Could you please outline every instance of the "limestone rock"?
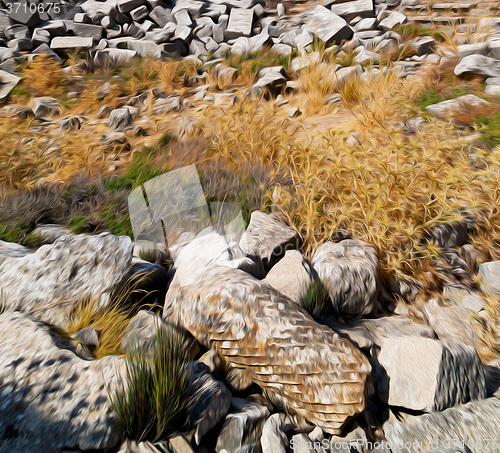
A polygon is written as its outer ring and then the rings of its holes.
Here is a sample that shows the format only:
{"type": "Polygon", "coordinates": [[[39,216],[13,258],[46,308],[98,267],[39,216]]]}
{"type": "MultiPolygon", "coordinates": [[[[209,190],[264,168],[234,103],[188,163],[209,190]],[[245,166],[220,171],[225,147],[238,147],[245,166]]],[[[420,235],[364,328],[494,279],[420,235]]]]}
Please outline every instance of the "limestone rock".
{"type": "Polygon", "coordinates": [[[124,106],[126,107],[119,108],[112,111],[111,112],[107,123],[111,130],[116,131],[121,131],[126,129],[132,125],[139,112],[137,108],[128,106],[124,106]]]}
{"type": "Polygon", "coordinates": [[[200,446],[203,436],[219,423],[222,418],[226,416],[230,408],[231,402],[231,393],[224,384],[213,378],[204,364],[198,363],[192,366],[191,372],[189,378],[188,398],[189,414],[189,424],[194,433],[194,442],[200,446]]]}
{"type": "Polygon", "coordinates": [[[10,258],[21,258],[27,256],[32,252],[28,248],[16,243],[6,242],[0,240],[0,267],[4,261],[10,258]]]}
{"type": "Polygon", "coordinates": [[[347,22],[339,16],[321,5],[314,6],[309,14],[309,21],[304,25],[304,29],[308,30],[314,33],[322,42],[327,43],[340,42],[343,40],[350,39],[353,33],[352,29],[348,26],[347,22]]]}
{"type": "Polygon", "coordinates": [[[252,402],[239,398],[233,398],[231,402],[231,411],[226,417],[224,424],[217,440],[216,451],[220,453],[224,448],[228,453],[249,452],[258,450],[263,425],[269,415],[269,410],[266,406],[262,406],[252,402]]]}
{"type": "Polygon", "coordinates": [[[255,383],[261,387],[268,398],[285,407],[290,407],[300,416],[329,432],[337,432],[346,420],[364,409],[370,367],[365,357],[348,342],[333,335],[331,330],[317,323],[297,304],[289,300],[269,286],[239,270],[213,266],[203,274],[200,280],[178,290],[167,293],[164,310],[164,317],[185,328],[205,347],[215,346],[219,354],[250,377],[255,383]]]}
{"type": "Polygon", "coordinates": [[[489,103],[483,99],[471,94],[461,96],[455,99],[445,101],[435,104],[428,106],[427,110],[436,115],[448,119],[451,114],[463,110],[470,108],[487,106],[489,103]]]}
{"type": "Polygon", "coordinates": [[[60,50],[88,49],[90,49],[93,45],[94,40],[93,37],[67,36],[62,37],[54,37],[50,44],[50,48],[55,51],[60,50]]]}
{"type": "Polygon", "coordinates": [[[344,240],[338,243],[326,242],[317,249],[312,259],[312,267],[329,291],[331,301],[336,312],[346,315],[364,315],[373,314],[377,309],[377,298],[380,286],[378,274],[378,258],[376,250],[373,246],[354,240],[344,240]]]}
{"type": "Polygon", "coordinates": [[[62,112],[62,108],[58,100],[54,98],[46,96],[47,97],[38,97],[33,99],[32,102],[34,107],[33,111],[36,117],[48,116],[55,115],[60,115],[62,112]]]}
{"type": "Polygon", "coordinates": [[[237,38],[241,36],[250,36],[252,31],[253,19],[253,11],[251,10],[240,8],[233,8],[231,11],[227,28],[225,32],[225,39],[233,39],[237,38]]]}
{"type": "Polygon", "coordinates": [[[31,320],[23,313],[7,311],[0,315],[0,330],[2,334],[0,345],[0,378],[3,390],[0,394],[0,437],[2,441],[1,450],[12,453],[35,453],[67,449],[97,450],[110,448],[119,444],[120,437],[111,407],[108,391],[113,392],[118,378],[125,375],[124,361],[115,356],[92,361],[82,360],[64,345],[45,325],[31,320]]]}
{"type": "Polygon", "coordinates": [[[258,80],[252,87],[252,95],[257,97],[263,94],[267,93],[275,97],[282,91],[286,84],[287,80],[283,75],[278,72],[269,72],[258,80]]]}
{"type": "Polygon", "coordinates": [[[500,296],[500,261],[493,261],[491,262],[484,263],[479,266],[479,275],[481,278],[481,285],[484,292],[491,295],[496,296],[500,296]]]}
{"type": "Polygon", "coordinates": [[[403,407],[413,410],[424,411],[441,410],[454,405],[485,397],[485,369],[474,348],[463,346],[445,346],[442,342],[421,337],[401,336],[384,339],[374,365],[374,372],[379,392],[379,397],[390,405],[403,407]],[[383,370],[377,368],[379,363],[383,370]]]}
{"type": "Polygon", "coordinates": [[[379,22],[379,26],[383,31],[387,31],[391,30],[396,27],[403,24],[406,20],[406,16],[396,11],[391,11],[384,19],[379,22]]]}
{"type": "Polygon", "coordinates": [[[454,73],[458,76],[462,76],[473,75],[487,77],[500,77],[500,61],[486,56],[474,54],[474,55],[465,56],[455,68],[454,73]]]}
{"type": "Polygon", "coordinates": [[[384,424],[383,430],[387,440],[391,445],[391,453],[423,453],[431,451],[438,451],[484,453],[496,453],[498,449],[498,432],[500,432],[500,400],[496,398],[490,398],[485,400],[471,402],[467,404],[450,408],[443,411],[419,416],[407,416],[400,420],[393,418],[384,424]],[[440,447],[444,450],[435,450],[440,447]],[[461,447],[462,441],[465,447],[461,447]],[[447,445],[450,449],[446,450],[447,445]]]}
{"type": "MultiPolygon", "coordinates": [[[[356,0],[343,3],[338,3],[337,1],[333,1],[334,4],[331,7],[331,11],[341,17],[347,21],[349,21],[355,17],[367,17],[369,18],[374,16],[374,7],[373,0],[356,0]]],[[[328,3],[333,3],[329,0],[323,5],[328,6],[328,3]]]]}
{"type": "Polygon", "coordinates": [[[254,211],[251,216],[250,222],[247,229],[240,240],[240,246],[242,250],[251,256],[255,256],[262,261],[265,270],[269,271],[275,263],[281,259],[285,254],[287,250],[291,250],[298,249],[301,243],[298,233],[290,227],[272,216],[260,211],[254,211]]]}
{"type": "Polygon", "coordinates": [[[132,244],[128,237],[117,237],[107,233],[94,236],[87,235],[63,236],[51,245],[44,245],[35,252],[20,258],[6,258],[0,264],[0,290],[4,292],[7,308],[31,313],[38,319],[59,325],[63,325],[70,310],[82,298],[88,297],[96,300],[101,308],[109,302],[114,284],[122,278],[130,265],[132,254],[132,244]]]}
{"type": "Polygon", "coordinates": [[[263,281],[270,285],[295,302],[300,303],[301,297],[309,285],[311,280],[311,274],[310,267],[302,253],[296,250],[288,250],[283,258],[274,265],[263,281]]]}

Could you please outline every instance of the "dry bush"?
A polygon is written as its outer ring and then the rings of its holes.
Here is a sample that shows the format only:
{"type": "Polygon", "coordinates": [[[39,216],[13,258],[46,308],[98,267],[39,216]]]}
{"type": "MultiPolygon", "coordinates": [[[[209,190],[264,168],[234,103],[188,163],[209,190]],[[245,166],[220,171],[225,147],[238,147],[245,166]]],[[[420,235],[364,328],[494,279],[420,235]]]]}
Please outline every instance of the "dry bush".
{"type": "Polygon", "coordinates": [[[23,83],[32,90],[33,96],[47,96],[58,97],[64,94],[68,80],[66,75],[63,70],[62,65],[49,56],[46,55],[34,56],[33,61],[28,64],[24,72],[25,79],[23,83]]]}

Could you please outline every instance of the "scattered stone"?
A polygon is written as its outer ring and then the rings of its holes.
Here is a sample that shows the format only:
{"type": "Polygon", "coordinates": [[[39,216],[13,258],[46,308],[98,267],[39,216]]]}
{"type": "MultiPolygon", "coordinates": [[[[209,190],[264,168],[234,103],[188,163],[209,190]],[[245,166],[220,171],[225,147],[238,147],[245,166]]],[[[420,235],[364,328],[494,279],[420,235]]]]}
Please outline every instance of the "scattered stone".
{"type": "Polygon", "coordinates": [[[88,327],[77,332],[71,336],[71,338],[77,340],[91,350],[97,349],[99,342],[99,338],[96,330],[92,327],[88,327]]]}
{"type": "Polygon", "coordinates": [[[33,111],[36,117],[40,117],[56,115],[62,115],[62,108],[58,100],[54,98],[50,97],[38,97],[31,100],[34,106],[33,111]]]}
{"type": "Polygon", "coordinates": [[[129,106],[127,106],[111,111],[111,112],[107,123],[111,130],[116,131],[120,131],[126,129],[132,125],[137,116],[139,112],[137,108],[129,106]]]}
{"type": "Polygon", "coordinates": [[[0,345],[0,378],[3,390],[0,394],[0,435],[2,439],[2,449],[14,453],[34,453],[67,449],[98,450],[107,450],[119,445],[120,437],[111,407],[109,395],[113,393],[118,379],[124,375],[124,360],[114,356],[92,361],[82,360],[73,352],[67,342],[56,335],[45,325],[32,320],[24,313],[7,311],[0,315],[0,330],[2,334],[0,345]]]}
{"type": "Polygon", "coordinates": [[[319,5],[313,7],[309,15],[309,21],[304,25],[304,29],[313,32],[323,43],[332,43],[350,39],[353,33],[352,29],[348,26],[347,22],[343,19],[323,6],[319,5]]]}
{"type": "Polygon", "coordinates": [[[458,286],[446,286],[444,289],[443,294],[449,302],[450,302],[454,305],[460,306],[472,311],[478,313],[486,307],[486,300],[477,292],[470,289],[470,288],[458,286]]]}
{"type": "Polygon", "coordinates": [[[485,400],[476,401],[450,408],[443,411],[419,416],[408,415],[399,420],[394,417],[384,424],[383,429],[386,439],[391,445],[391,453],[423,453],[433,451],[439,452],[482,453],[496,453],[498,449],[497,438],[500,427],[500,400],[496,398],[489,398],[485,400]],[[441,449],[436,451],[436,447],[441,448],[450,445],[449,450],[441,449]],[[466,449],[461,447],[462,441],[466,449]]]}
{"type": "Polygon", "coordinates": [[[331,11],[344,19],[348,22],[355,17],[365,17],[373,19],[374,13],[374,7],[373,0],[358,0],[350,1],[343,3],[339,3],[335,0],[328,0],[322,4],[327,7],[334,3],[331,7],[331,11]]]}
{"type": "MultiPolygon", "coordinates": [[[[498,60],[481,55],[468,55],[459,62],[454,71],[457,76],[466,76],[471,75],[487,77],[500,77],[500,60],[498,60]]],[[[472,94],[467,96],[473,96],[472,94]]]]}
{"type": "Polygon", "coordinates": [[[257,97],[264,95],[270,95],[274,97],[281,93],[281,92],[286,85],[287,79],[282,75],[278,72],[269,72],[259,79],[258,82],[253,85],[251,90],[252,96],[257,97]]]}
{"type": "Polygon", "coordinates": [[[400,337],[386,337],[381,343],[380,350],[376,357],[377,362],[372,362],[374,369],[374,378],[378,390],[377,394],[380,399],[390,405],[404,407],[412,410],[425,411],[442,410],[457,404],[462,404],[475,399],[485,398],[485,369],[475,349],[470,347],[454,345],[445,346],[442,342],[426,338],[413,336],[402,336],[400,337]]]}
{"type": "Polygon", "coordinates": [[[247,229],[240,240],[240,246],[242,250],[250,256],[253,256],[262,261],[265,271],[268,272],[276,262],[278,262],[285,254],[287,250],[295,250],[299,248],[301,243],[298,233],[290,227],[272,216],[260,211],[254,211],[251,216],[250,222],[247,229]]]}
{"type": "Polygon", "coordinates": [[[402,46],[406,46],[410,49],[414,51],[417,56],[420,56],[432,53],[435,49],[436,45],[436,40],[433,38],[428,36],[426,37],[418,37],[413,39],[402,45],[402,46]]]}
{"type": "Polygon", "coordinates": [[[94,41],[92,37],[66,36],[64,37],[54,37],[50,44],[51,49],[56,51],[59,50],[90,49],[93,45],[94,41]]]}
{"type": "Polygon", "coordinates": [[[117,237],[107,233],[94,236],[83,235],[73,236],[63,236],[51,245],[44,245],[35,252],[23,257],[5,259],[0,265],[0,290],[5,294],[6,308],[30,313],[38,319],[61,326],[65,324],[69,311],[83,298],[89,298],[96,301],[101,308],[109,302],[114,284],[121,279],[130,265],[132,254],[132,246],[129,237],[117,237]]]}
{"type": "Polygon", "coordinates": [[[391,30],[400,25],[404,24],[406,21],[406,16],[396,11],[391,11],[384,19],[379,22],[379,26],[383,31],[387,31],[391,30]]]}
{"type": "Polygon", "coordinates": [[[312,267],[327,288],[335,311],[344,315],[365,315],[374,314],[378,309],[377,299],[379,290],[381,286],[378,275],[378,257],[375,247],[356,240],[344,240],[338,243],[326,242],[317,249],[312,259],[312,267]]]}
{"type": "Polygon", "coordinates": [[[484,263],[479,266],[479,270],[480,282],[482,289],[485,293],[494,296],[500,296],[500,261],[492,261],[490,262],[484,263]]]}
{"type": "Polygon", "coordinates": [[[201,363],[195,363],[192,367],[189,379],[188,397],[189,415],[189,425],[194,434],[194,440],[196,445],[200,445],[202,438],[224,418],[230,409],[232,396],[230,392],[226,386],[212,377],[208,370],[207,366],[201,363]]]}
{"type": "Polygon", "coordinates": [[[17,76],[2,70],[0,70],[0,102],[5,101],[8,97],[10,93],[17,85],[20,82],[21,78],[17,76]]]}
{"type": "Polygon", "coordinates": [[[428,106],[427,110],[436,115],[448,119],[452,113],[456,113],[463,110],[467,110],[473,108],[479,108],[484,107],[490,105],[487,101],[472,94],[468,94],[451,100],[443,101],[439,103],[428,106]]]}
{"type": "Polygon", "coordinates": [[[253,19],[253,12],[254,11],[240,8],[233,8],[231,11],[227,28],[225,32],[225,38],[229,40],[230,39],[234,39],[243,36],[250,36],[252,31],[253,19]]]}
{"type": "Polygon", "coordinates": [[[283,258],[274,265],[263,281],[267,283],[295,302],[300,303],[303,294],[310,284],[311,278],[311,273],[309,265],[300,251],[296,250],[288,250],[283,258]]]}
{"type": "Polygon", "coordinates": [[[77,117],[71,117],[67,118],[64,118],[59,121],[59,123],[61,131],[78,130],[81,128],[81,122],[79,118],[77,117]]]}
{"type": "Polygon", "coordinates": [[[216,449],[217,453],[225,450],[229,453],[248,451],[254,451],[260,447],[260,439],[263,426],[269,414],[269,409],[265,406],[260,405],[240,398],[232,398],[231,403],[231,412],[227,415],[223,426],[217,440],[216,449]]]}

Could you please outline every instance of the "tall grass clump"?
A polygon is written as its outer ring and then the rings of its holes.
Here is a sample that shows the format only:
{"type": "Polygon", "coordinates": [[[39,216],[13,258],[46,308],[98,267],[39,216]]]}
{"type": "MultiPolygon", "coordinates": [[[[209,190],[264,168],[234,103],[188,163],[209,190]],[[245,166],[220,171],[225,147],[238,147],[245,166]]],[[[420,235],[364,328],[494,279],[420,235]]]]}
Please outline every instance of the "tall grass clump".
{"type": "Polygon", "coordinates": [[[157,441],[165,438],[177,430],[181,423],[188,385],[188,361],[187,352],[181,337],[172,330],[162,327],[158,327],[154,341],[148,353],[135,353],[128,357],[126,376],[125,380],[119,383],[116,391],[111,400],[118,424],[125,437],[138,441],[157,441]]]}
{"type": "Polygon", "coordinates": [[[321,320],[326,313],[331,310],[332,306],[329,291],[319,278],[317,278],[312,280],[301,296],[301,305],[316,321],[321,322],[321,320]]]}

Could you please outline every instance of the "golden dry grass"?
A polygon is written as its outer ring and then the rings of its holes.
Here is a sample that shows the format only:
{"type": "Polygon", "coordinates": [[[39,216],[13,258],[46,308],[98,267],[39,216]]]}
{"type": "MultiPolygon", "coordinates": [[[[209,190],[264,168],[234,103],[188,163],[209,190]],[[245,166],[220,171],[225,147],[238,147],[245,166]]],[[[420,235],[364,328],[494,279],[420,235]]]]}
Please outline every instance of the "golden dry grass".
{"type": "MultiPolygon", "coordinates": [[[[180,92],[182,99],[187,99],[195,86],[210,84],[210,92],[233,88],[240,94],[251,86],[263,62],[273,61],[274,56],[263,54],[258,61],[225,59],[223,63],[238,69],[230,81],[221,81],[213,66],[205,78],[198,77],[199,68],[191,62],[142,60],[133,62],[113,74],[100,70],[83,77],[65,76],[66,89],[74,89],[79,95],[65,102],[61,116],[86,116],[82,129],[62,133],[53,124],[43,125],[36,120],[20,118],[1,111],[0,134],[4,145],[0,151],[0,184],[24,190],[48,182],[62,184],[78,174],[93,178],[111,178],[126,174],[136,153],[145,147],[165,150],[151,154],[149,166],[158,170],[196,163],[211,197],[223,196],[249,204],[248,208],[268,207],[277,211],[301,232],[307,254],[311,255],[320,243],[342,230],[377,246],[384,276],[398,272],[421,274],[430,268],[438,252],[424,239],[432,226],[457,219],[464,208],[476,212],[482,227],[471,241],[488,257],[496,257],[500,237],[498,212],[498,174],[490,169],[498,165],[499,152],[472,147],[459,139],[463,132],[451,124],[434,120],[420,131],[410,134],[395,126],[418,113],[417,98],[427,91],[462,83],[452,73],[454,61],[430,68],[421,78],[405,80],[399,77],[391,65],[350,78],[339,84],[334,66],[339,60],[334,53],[319,49],[319,59],[313,60],[295,78],[299,88],[283,96],[288,105],[281,107],[272,100],[241,98],[232,105],[226,102],[216,106],[207,101],[193,101],[193,107],[183,107],[180,112],[154,113],[151,102],[141,109],[141,132],[126,131],[118,141],[106,140],[101,135],[111,133],[105,121],[93,116],[104,104],[113,108],[123,105],[133,96],[154,89],[180,92]],[[310,131],[306,128],[307,118],[328,116],[339,109],[339,116],[353,119],[338,126],[310,131]],[[305,119],[286,118],[286,108],[300,106],[305,119]],[[337,92],[343,97],[340,105],[328,106],[328,97],[337,92]],[[158,146],[166,132],[176,138],[167,147],[158,146]],[[104,96],[100,89],[107,81],[111,85],[104,96]]],[[[29,81],[36,79],[34,71],[14,96],[14,101],[28,103],[35,92],[29,81]]],[[[472,80],[473,89],[480,90],[480,85],[472,80]]]]}

